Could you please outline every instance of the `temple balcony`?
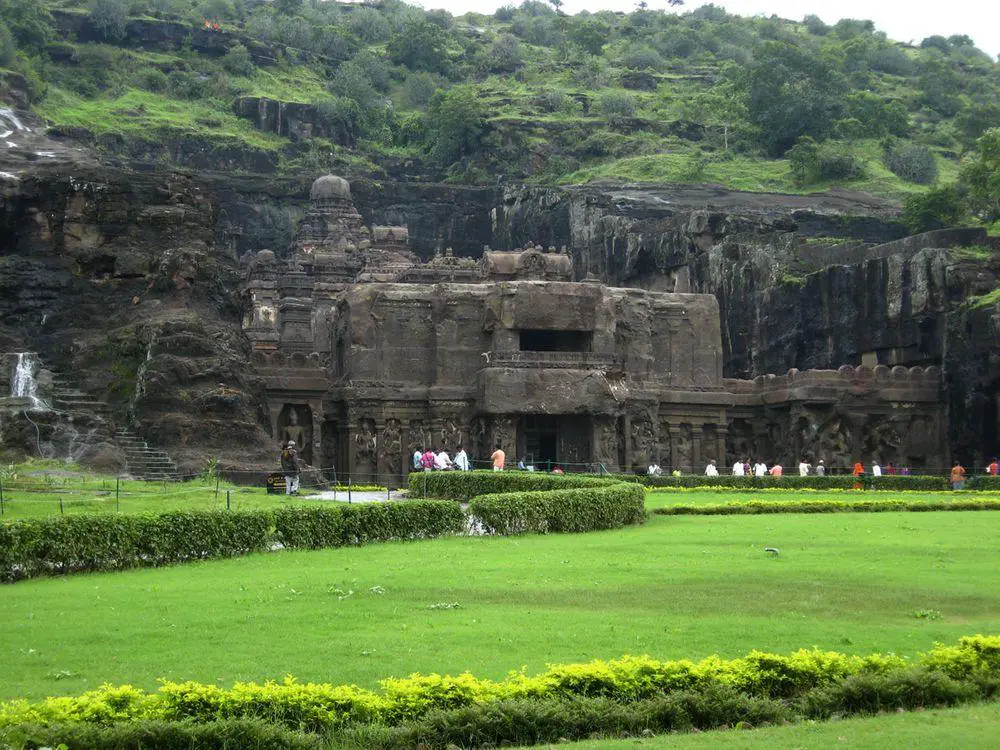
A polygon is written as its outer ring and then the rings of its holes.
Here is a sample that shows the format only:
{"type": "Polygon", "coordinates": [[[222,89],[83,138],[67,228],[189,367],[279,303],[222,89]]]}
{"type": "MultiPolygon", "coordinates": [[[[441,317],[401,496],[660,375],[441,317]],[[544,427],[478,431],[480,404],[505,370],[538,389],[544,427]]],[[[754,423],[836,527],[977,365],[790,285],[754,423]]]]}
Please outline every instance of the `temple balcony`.
{"type": "Polygon", "coordinates": [[[541,351],[514,351],[510,352],[484,352],[484,368],[570,369],[612,371],[622,371],[625,367],[625,357],[614,353],[576,352],[541,351]]]}

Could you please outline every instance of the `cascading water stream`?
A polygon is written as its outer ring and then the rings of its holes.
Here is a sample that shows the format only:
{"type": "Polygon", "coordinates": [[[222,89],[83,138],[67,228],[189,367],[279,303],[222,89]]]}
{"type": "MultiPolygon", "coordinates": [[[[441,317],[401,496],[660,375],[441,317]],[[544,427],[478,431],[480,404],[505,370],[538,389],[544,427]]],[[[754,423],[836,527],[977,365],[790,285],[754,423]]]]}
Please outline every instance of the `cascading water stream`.
{"type": "Polygon", "coordinates": [[[35,409],[48,408],[38,395],[38,386],[35,374],[38,363],[36,358],[30,353],[23,352],[17,354],[17,363],[11,378],[11,396],[15,398],[28,398],[35,409]]]}

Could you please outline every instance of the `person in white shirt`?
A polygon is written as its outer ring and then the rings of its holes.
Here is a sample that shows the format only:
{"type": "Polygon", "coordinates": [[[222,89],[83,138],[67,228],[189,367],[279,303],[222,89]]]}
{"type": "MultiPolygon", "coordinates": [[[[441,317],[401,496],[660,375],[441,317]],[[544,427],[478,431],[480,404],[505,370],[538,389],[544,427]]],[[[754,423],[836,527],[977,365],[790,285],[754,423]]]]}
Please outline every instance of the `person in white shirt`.
{"type": "Polygon", "coordinates": [[[469,460],[466,452],[462,446],[460,446],[454,460],[454,465],[458,470],[465,471],[470,470],[469,460]]]}
{"type": "Polygon", "coordinates": [[[798,466],[800,476],[809,476],[810,464],[803,459],[800,462],[798,466]]]}
{"type": "Polygon", "coordinates": [[[768,468],[765,462],[759,460],[754,467],[754,475],[758,477],[763,477],[767,476],[768,472],[768,468]]]}
{"type": "Polygon", "coordinates": [[[654,463],[649,465],[648,470],[648,476],[662,476],[662,469],[656,464],[654,463]]]}
{"type": "Polygon", "coordinates": [[[882,471],[881,467],[878,462],[873,460],[872,464],[871,469],[872,476],[877,477],[882,476],[882,471]]]}
{"type": "Polygon", "coordinates": [[[708,464],[705,469],[705,475],[715,477],[719,476],[719,474],[714,460],[710,460],[708,464]]]}
{"type": "Polygon", "coordinates": [[[826,467],[825,466],[824,460],[820,459],[816,468],[815,472],[817,476],[825,476],[826,467]]]}
{"type": "Polygon", "coordinates": [[[745,470],[743,461],[742,459],[736,461],[733,466],[732,471],[732,476],[745,476],[745,470]]]}
{"type": "Polygon", "coordinates": [[[453,468],[452,462],[446,450],[443,447],[440,452],[435,456],[434,463],[434,468],[438,470],[447,470],[453,468]]]}

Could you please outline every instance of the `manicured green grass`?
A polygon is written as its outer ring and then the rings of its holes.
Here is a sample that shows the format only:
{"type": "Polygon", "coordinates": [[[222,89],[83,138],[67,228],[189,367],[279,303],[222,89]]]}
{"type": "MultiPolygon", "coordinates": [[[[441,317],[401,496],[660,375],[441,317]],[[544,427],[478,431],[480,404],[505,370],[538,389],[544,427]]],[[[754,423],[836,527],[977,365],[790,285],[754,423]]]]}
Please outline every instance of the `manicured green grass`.
{"type": "Polygon", "coordinates": [[[168,568],[26,581],[2,588],[0,660],[5,666],[0,698],[78,693],[106,681],[154,688],[159,677],[225,683],[296,675],[299,679],[374,686],[380,678],[418,672],[460,673],[496,678],[522,666],[534,674],[553,662],[567,663],[645,653],[660,658],[739,656],[756,647],[784,653],[810,645],[853,653],[892,651],[911,655],[968,633],[1000,633],[1000,568],[995,564],[1000,514],[855,514],[843,516],[652,517],[644,527],[580,535],[445,539],[310,552],[282,552],[168,568]],[[778,558],[764,552],[764,546],[781,549],[778,558]]]}
{"type": "Polygon", "coordinates": [[[945,503],[957,500],[982,499],[1000,499],[1000,493],[963,491],[917,492],[833,490],[737,490],[726,488],[712,489],[696,489],[660,490],[646,492],[646,510],[672,506],[705,505],[715,505],[733,502],[766,501],[881,501],[901,500],[909,502],[945,503]]]}
{"type": "Polygon", "coordinates": [[[627,748],[698,750],[705,748],[732,750],[791,748],[798,750],[826,750],[830,748],[878,748],[882,750],[953,750],[957,748],[975,748],[985,750],[1000,748],[1000,703],[987,703],[952,709],[942,709],[827,722],[809,722],[787,726],[748,730],[717,731],[686,734],[673,734],[641,739],[587,741],[572,744],[573,750],[623,750],[627,748]]]}

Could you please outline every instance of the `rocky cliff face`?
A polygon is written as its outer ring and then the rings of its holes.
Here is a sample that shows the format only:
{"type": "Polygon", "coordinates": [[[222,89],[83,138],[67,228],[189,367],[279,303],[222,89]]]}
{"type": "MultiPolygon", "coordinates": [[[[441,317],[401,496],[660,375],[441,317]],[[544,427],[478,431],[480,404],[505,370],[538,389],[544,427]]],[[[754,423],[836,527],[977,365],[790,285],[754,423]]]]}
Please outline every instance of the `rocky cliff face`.
{"type": "MultiPolygon", "coordinates": [[[[944,249],[972,240],[947,236],[893,246],[905,234],[893,203],[850,193],[799,196],[741,194],[708,187],[475,188],[351,177],[355,200],[366,224],[408,224],[411,248],[425,260],[440,248],[452,247],[458,256],[479,257],[484,245],[507,249],[531,242],[570,248],[578,279],[593,274],[614,285],[715,294],[721,308],[725,376],[732,377],[864,363],[912,365],[942,364],[946,375],[954,450],[971,455],[997,449],[997,310],[969,310],[962,301],[995,288],[999,268],[944,249]]],[[[185,469],[198,468],[208,455],[235,463],[271,462],[272,439],[264,430],[266,408],[240,325],[243,309],[238,292],[238,258],[246,252],[270,248],[282,257],[306,208],[313,174],[292,178],[168,170],[135,172],[122,157],[116,165],[100,164],[83,148],[58,141],[35,142],[19,132],[25,145],[1,155],[0,167],[0,351],[37,351],[50,367],[111,404],[117,419],[137,425],[145,438],[171,451],[185,469]]]]}

